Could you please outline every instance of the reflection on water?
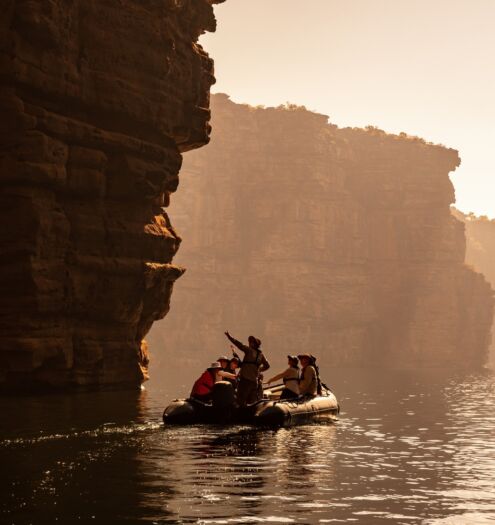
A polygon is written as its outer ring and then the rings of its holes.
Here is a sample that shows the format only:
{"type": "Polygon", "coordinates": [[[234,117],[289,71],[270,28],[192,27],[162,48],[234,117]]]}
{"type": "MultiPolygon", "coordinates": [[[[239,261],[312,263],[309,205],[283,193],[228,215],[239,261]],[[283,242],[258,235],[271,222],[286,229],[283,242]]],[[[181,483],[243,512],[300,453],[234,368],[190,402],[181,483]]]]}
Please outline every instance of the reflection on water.
{"type": "Polygon", "coordinates": [[[160,419],[163,406],[175,393],[158,391],[129,393],[115,392],[0,400],[3,417],[0,446],[1,476],[0,522],[13,524],[90,522],[95,523],[250,523],[477,524],[495,523],[495,378],[489,373],[464,377],[402,373],[371,374],[340,370],[333,385],[344,409],[339,422],[270,431],[241,427],[229,428],[216,427],[164,428],[160,419]]]}

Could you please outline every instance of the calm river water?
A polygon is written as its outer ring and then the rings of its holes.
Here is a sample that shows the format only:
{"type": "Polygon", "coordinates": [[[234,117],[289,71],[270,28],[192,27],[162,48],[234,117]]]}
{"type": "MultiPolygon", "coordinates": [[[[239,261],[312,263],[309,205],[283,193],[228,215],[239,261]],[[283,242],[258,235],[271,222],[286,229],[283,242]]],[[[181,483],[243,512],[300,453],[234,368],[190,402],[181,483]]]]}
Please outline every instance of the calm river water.
{"type": "Polygon", "coordinates": [[[0,399],[2,422],[0,446],[0,524],[142,523],[155,524],[177,523],[234,524],[248,523],[465,524],[495,524],[495,376],[489,371],[471,375],[403,372],[372,373],[338,370],[330,381],[344,409],[338,423],[269,431],[254,430],[248,427],[218,428],[200,426],[189,428],[164,428],[160,418],[164,405],[186,385],[170,385],[165,389],[155,384],[141,392],[108,392],[71,395],[0,399]]]}

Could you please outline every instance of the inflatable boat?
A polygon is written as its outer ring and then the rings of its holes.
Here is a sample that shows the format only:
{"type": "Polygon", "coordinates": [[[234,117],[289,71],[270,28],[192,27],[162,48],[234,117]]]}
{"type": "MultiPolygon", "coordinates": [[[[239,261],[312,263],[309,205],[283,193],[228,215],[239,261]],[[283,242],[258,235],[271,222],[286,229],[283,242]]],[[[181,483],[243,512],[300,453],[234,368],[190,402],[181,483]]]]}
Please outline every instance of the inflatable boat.
{"type": "Polygon", "coordinates": [[[334,394],[326,387],[322,387],[322,394],[315,397],[304,397],[288,400],[279,400],[281,388],[265,389],[262,400],[246,407],[237,407],[235,400],[235,391],[229,382],[222,381],[215,384],[213,391],[211,403],[205,403],[193,398],[175,400],[164,409],[163,420],[166,425],[213,424],[230,424],[245,423],[263,426],[277,427],[298,425],[312,422],[323,419],[332,421],[336,420],[340,410],[338,402],[334,394]]]}

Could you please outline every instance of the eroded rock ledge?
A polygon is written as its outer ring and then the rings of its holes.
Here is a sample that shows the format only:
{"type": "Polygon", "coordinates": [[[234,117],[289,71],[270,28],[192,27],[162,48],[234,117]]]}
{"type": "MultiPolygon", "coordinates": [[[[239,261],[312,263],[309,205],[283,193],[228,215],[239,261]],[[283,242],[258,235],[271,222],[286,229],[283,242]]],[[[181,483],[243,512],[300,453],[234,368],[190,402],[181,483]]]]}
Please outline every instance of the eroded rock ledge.
{"type": "Polygon", "coordinates": [[[214,82],[212,62],[196,40],[202,32],[216,30],[212,5],[224,0],[5,0],[0,15],[0,221],[2,225],[0,237],[0,389],[36,386],[66,387],[125,384],[138,386],[147,375],[147,352],[142,340],[154,321],[166,315],[173,283],[184,271],[171,263],[180,242],[164,210],[177,186],[182,152],[204,145],[209,139],[209,86],[214,82]]]}
{"type": "MultiPolygon", "coordinates": [[[[491,220],[484,216],[479,217],[471,213],[466,215],[454,208],[451,209],[454,216],[465,224],[466,238],[466,263],[477,271],[482,273],[490,283],[495,290],[495,220],[491,220]]],[[[490,363],[495,367],[495,335],[494,331],[495,323],[495,316],[492,328],[492,340],[490,348],[490,363]]]]}
{"type": "Polygon", "coordinates": [[[346,365],[415,367],[420,366],[477,366],[484,363],[489,343],[493,304],[492,291],[483,276],[464,266],[465,240],[463,224],[451,216],[449,206],[455,199],[449,173],[461,162],[456,151],[404,135],[390,135],[376,129],[340,129],[327,123],[327,117],[298,108],[256,108],[233,103],[224,94],[212,97],[214,134],[209,147],[186,155],[179,192],[172,209],[178,230],[188,232],[178,257],[189,269],[175,292],[171,316],[154,327],[150,341],[164,349],[181,348],[185,355],[197,355],[199,350],[205,363],[224,347],[223,332],[227,328],[244,337],[253,332],[265,340],[267,352],[273,356],[304,351],[316,353],[327,366],[346,365]]]}

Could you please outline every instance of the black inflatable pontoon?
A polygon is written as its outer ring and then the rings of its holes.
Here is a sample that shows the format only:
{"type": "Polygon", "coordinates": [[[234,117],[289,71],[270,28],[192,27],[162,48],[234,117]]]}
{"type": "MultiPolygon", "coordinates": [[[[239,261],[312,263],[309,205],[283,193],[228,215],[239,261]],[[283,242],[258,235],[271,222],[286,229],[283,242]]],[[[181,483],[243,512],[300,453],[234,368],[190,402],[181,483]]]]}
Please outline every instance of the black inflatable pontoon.
{"type": "Polygon", "coordinates": [[[191,398],[174,400],[164,411],[163,420],[165,424],[176,424],[183,425],[204,423],[209,424],[223,424],[248,423],[263,426],[289,426],[307,423],[322,419],[336,420],[340,407],[334,394],[327,388],[323,389],[322,395],[311,398],[300,398],[293,400],[279,400],[280,390],[265,390],[263,399],[254,404],[244,408],[238,408],[235,403],[235,394],[231,384],[223,381],[215,384],[212,397],[212,403],[205,403],[191,398]]]}

